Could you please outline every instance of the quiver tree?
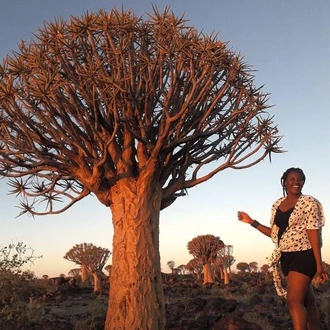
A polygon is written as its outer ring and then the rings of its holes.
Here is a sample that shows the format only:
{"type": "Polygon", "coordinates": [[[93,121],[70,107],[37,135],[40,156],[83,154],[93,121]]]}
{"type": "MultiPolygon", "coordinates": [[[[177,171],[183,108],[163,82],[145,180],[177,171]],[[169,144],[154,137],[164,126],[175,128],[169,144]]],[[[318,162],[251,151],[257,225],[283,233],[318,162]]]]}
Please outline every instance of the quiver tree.
{"type": "Polygon", "coordinates": [[[171,261],[168,261],[167,264],[169,268],[170,268],[172,273],[173,273],[173,271],[175,267],[175,263],[172,259],[171,261]]]}
{"type": "Polygon", "coordinates": [[[258,270],[258,263],[254,261],[252,263],[251,261],[248,265],[251,273],[252,272],[257,272],[258,270]]]}
{"type": "Polygon", "coordinates": [[[74,268],[72,269],[68,272],[68,275],[74,277],[76,279],[81,279],[82,282],[82,275],[81,277],[82,273],[81,268],[74,268]]]}
{"type": "Polygon", "coordinates": [[[224,244],[219,237],[212,235],[199,235],[191,240],[187,245],[188,250],[190,254],[194,256],[194,258],[200,261],[203,266],[204,280],[203,284],[213,284],[214,282],[213,275],[211,269],[211,265],[216,259],[217,255],[220,250],[224,245],[224,244]]]}
{"type": "Polygon", "coordinates": [[[186,271],[186,268],[184,264],[181,264],[181,265],[177,267],[180,272],[181,275],[184,275],[186,271]]]}
{"type": "Polygon", "coordinates": [[[236,259],[232,256],[233,250],[233,246],[229,245],[225,245],[218,251],[217,256],[215,262],[220,271],[220,278],[224,280],[224,284],[229,284],[229,279],[231,271],[230,272],[230,267],[234,264],[235,260],[236,259]],[[228,271],[229,269],[229,273],[228,275],[228,271]]]}
{"type": "Polygon", "coordinates": [[[236,264],[236,267],[241,273],[250,272],[250,268],[248,263],[244,262],[240,262],[236,264]]]}
{"type": "Polygon", "coordinates": [[[199,259],[193,258],[195,259],[191,259],[185,266],[185,269],[196,276],[196,281],[200,282],[198,281],[201,279],[201,275],[203,272],[203,267],[202,263],[199,259]]]}
{"type": "Polygon", "coordinates": [[[280,151],[278,130],[268,112],[268,95],[255,85],[252,71],[242,58],[231,50],[214,35],[208,36],[187,25],[183,17],[177,17],[166,8],[161,14],[154,7],[154,13],[144,20],[130,11],[119,11],[87,13],[81,17],[73,17],[67,22],[61,19],[46,24],[35,33],[35,38],[28,42],[21,42],[13,55],[7,56],[0,67],[0,175],[9,178],[10,193],[21,196],[20,214],[40,215],[61,213],[91,193],[106,207],[111,208],[114,231],[113,242],[113,262],[106,329],[165,329],[165,313],[159,250],[159,220],[160,210],[172,204],[179,195],[185,195],[186,190],[208,180],[222,170],[247,168],[280,151]]]}
{"type": "Polygon", "coordinates": [[[94,288],[94,292],[101,292],[101,278],[103,274],[102,270],[111,253],[109,250],[101,247],[98,247],[90,243],[84,243],[82,244],[77,244],[72,248],[65,254],[64,258],[75,263],[79,265],[84,265],[86,269],[93,277],[94,288]]]}
{"type": "Polygon", "coordinates": [[[261,271],[265,273],[265,274],[269,274],[271,266],[267,264],[265,264],[260,267],[261,271]]]}

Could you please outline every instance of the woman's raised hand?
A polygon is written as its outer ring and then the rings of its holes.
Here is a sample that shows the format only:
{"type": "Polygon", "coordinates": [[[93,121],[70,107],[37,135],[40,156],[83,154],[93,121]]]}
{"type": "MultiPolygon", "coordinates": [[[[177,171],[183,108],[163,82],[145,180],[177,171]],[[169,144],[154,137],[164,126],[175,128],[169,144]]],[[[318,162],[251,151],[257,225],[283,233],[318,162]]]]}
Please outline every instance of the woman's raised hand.
{"type": "Polygon", "coordinates": [[[244,222],[248,224],[250,224],[254,221],[253,220],[246,212],[238,211],[237,216],[238,214],[238,220],[244,222]]]}

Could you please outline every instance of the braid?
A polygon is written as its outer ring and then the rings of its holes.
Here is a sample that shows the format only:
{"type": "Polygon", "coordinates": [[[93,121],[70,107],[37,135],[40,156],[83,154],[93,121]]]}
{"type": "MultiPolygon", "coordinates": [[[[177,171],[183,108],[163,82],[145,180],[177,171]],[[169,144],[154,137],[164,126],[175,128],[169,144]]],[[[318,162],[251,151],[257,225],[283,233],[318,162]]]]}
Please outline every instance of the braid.
{"type": "Polygon", "coordinates": [[[292,168],[287,169],[283,174],[281,178],[281,184],[283,191],[283,193],[284,197],[287,193],[287,191],[285,187],[285,182],[289,173],[294,172],[299,172],[303,180],[303,183],[305,183],[305,175],[301,168],[290,167],[292,168]]]}

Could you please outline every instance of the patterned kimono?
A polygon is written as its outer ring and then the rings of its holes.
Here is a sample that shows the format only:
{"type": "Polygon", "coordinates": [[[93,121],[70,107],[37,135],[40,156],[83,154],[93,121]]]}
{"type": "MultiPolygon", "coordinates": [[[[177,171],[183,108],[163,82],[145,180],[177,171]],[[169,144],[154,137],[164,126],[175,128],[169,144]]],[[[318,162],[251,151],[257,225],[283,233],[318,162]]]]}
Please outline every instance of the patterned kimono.
{"type": "MultiPolygon", "coordinates": [[[[305,195],[301,195],[298,200],[290,216],[288,226],[284,232],[278,245],[278,234],[279,228],[274,224],[274,220],[277,209],[280,204],[286,197],[281,197],[273,204],[271,212],[271,219],[270,223],[271,227],[271,236],[272,240],[275,244],[275,248],[272,255],[269,259],[269,265],[273,267],[273,276],[275,288],[278,295],[286,297],[286,290],[282,287],[281,282],[280,267],[279,263],[281,256],[281,252],[289,252],[302,251],[311,249],[311,245],[308,236],[307,229],[320,229],[325,223],[325,219],[323,209],[321,204],[318,200],[311,196],[305,195]]],[[[320,232],[320,241],[322,247],[322,242],[321,229],[320,232]]]]}

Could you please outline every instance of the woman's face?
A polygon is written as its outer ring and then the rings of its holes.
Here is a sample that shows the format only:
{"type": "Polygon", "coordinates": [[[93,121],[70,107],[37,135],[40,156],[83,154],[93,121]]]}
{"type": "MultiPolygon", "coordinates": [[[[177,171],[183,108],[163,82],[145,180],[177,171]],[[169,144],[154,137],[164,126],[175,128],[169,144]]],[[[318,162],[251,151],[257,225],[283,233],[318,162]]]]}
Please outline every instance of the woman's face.
{"type": "Polygon", "coordinates": [[[286,189],[288,194],[300,195],[304,184],[304,181],[302,176],[300,172],[295,171],[291,171],[287,176],[286,181],[285,179],[284,185],[286,189]]]}

